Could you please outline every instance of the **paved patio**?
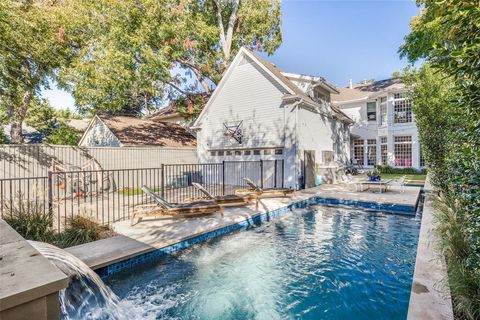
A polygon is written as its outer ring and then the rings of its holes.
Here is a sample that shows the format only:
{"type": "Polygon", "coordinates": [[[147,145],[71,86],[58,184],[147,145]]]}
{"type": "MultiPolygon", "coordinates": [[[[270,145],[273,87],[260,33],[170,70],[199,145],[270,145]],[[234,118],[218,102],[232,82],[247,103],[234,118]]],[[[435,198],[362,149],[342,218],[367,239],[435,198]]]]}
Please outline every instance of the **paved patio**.
{"type": "Polygon", "coordinates": [[[263,213],[287,206],[291,204],[314,196],[318,197],[345,200],[373,202],[381,204],[395,204],[415,206],[418,200],[420,187],[405,187],[405,193],[394,187],[387,193],[379,193],[368,191],[356,192],[350,187],[343,185],[325,185],[301,191],[291,198],[262,199],[257,212],[254,204],[245,207],[225,209],[225,215],[223,219],[218,212],[209,216],[194,218],[174,218],[170,217],[154,218],[146,218],[134,226],[130,226],[130,221],[123,221],[113,224],[113,228],[120,236],[66,249],[84,261],[92,268],[99,268],[152,250],[161,248],[204,233],[250,219],[255,216],[263,213]]]}

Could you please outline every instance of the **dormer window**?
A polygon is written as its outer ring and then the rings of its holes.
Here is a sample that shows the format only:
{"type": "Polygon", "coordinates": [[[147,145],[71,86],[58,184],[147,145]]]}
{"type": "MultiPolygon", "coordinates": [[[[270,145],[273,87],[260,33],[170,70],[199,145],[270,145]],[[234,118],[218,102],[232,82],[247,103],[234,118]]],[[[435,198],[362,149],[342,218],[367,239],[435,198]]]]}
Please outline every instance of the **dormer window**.
{"type": "Polygon", "coordinates": [[[376,121],[376,102],[367,102],[367,117],[368,121],[376,121]]]}
{"type": "Polygon", "coordinates": [[[320,100],[325,102],[329,102],[329,94],[321,91],[317,89],[314,89],[313,92],[313,98],[316,100],[320,100]]]}

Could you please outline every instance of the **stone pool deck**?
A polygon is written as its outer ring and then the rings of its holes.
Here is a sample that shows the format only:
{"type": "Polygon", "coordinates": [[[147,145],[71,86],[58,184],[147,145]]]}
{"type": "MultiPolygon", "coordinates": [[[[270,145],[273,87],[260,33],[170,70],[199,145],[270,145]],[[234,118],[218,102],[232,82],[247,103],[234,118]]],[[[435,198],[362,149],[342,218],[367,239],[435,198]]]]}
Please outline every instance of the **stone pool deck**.
{"type": "Polygon", "coordinates": [[[262,199],[257,212],[254,204],[244,207],[226,208],[224,219],[218,213],[208,216],[188,219],[182,218],[163,217],[158,219],[146,218],[134,226],[130,226],[130,221],[124,221],[115,223],[112,228],[120,235],[118,236],[66,249],[82,260],[93,269],[97,269],[140,255],[173,245],[198,236],[233,225],[250,221],[256,217],[288,206],[294,203],[314,197],[326,199],[330,202],[350,205],[374,203],[380,207],[393,207],[405,209],[412,215],[417,204],[421,188],[417,187],[406,187],[404,193],[394,187],[387,193],[378,193],[369,191],[357,192],[344,185],[324,185],[322,186],[308,189],[297,192],[295,196],[291,198],[262,199]]]}

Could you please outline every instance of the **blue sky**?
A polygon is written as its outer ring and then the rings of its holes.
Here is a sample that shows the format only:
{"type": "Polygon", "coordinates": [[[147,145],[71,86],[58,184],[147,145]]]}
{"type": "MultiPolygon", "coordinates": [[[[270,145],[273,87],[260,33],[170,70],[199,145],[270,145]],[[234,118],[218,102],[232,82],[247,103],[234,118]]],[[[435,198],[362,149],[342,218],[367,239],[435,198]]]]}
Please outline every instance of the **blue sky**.
{"type": "MultiPolygon", "coordinates": [[[[393,71],[400,70],[408,63],[404,60],[400,60],[397,51],[405,35],[409,33],[409,20],[420,11],[412,0],[355,1],[335,0],[326,1],[320,0],[283,0],[282,4],[283,14],[283,43],[274,55],[266,58],[285,71],[322,76],[334,84],[341,86],[347,86],[349,78],[356,82],[366,79],[381,79],[388,78],[393,71]]],[[[67,107],[73,109],[74,101],[69,93],[58,90],[43,91],[43,96],[50,101],[52,105],[58,108],[67,107]]]]}

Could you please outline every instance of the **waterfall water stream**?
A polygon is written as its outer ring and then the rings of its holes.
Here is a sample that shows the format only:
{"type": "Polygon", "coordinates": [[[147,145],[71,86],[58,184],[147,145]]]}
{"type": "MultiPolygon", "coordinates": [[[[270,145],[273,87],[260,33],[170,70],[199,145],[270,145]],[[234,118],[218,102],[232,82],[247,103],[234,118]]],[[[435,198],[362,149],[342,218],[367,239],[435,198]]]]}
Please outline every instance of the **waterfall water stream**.
{"type": "Polygon", "coordinates": [[[128,318],[125,311],[120,305],[118,297],[113,293],[109,287],[105,285],[98,275],[83,262],[73,255],[63,250],[52,245],[40,242],[28,241],[31,245],[54,264],[63,272],[70,277],[70,283],[67,289],[61,290],[59,295],[61,316],[62,319],[72,320],[83,319],[123,319],[128,318]]]}

